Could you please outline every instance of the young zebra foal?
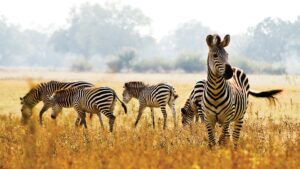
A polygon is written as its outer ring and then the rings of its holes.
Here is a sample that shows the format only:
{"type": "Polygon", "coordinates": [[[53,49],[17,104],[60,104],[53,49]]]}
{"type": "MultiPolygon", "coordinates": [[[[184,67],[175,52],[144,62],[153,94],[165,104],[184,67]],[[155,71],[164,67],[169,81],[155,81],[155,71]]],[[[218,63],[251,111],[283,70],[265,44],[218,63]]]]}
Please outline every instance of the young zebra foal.
{"type": "Polygon", "coordinates": [[[48,82],[39,84],[30,90],[24,97],[20,97],[21,104],[22,106],[21,110],[22,114],[22,122],[26,123],[31,116],[33,107],[41,101],[45,104],[43,106],[40,111],[39,116],[40,120],[40,124],[42,124],[42,117],[44,112],[48,110],[51,106],[49,102],[49,98],[55,91],[63,89],[72,88],[86,88],[93,87],[94,85],[90,83],[81,81],[75,82],[64,82],[54,81],[50,81],[48,82]]]}
{"type": "MultiPolygon", "coordinates": [[[[120,101],[125,112],[127,114],[127,109],[125,104],[119,99],[114,90],[110,88],[106,87],[101,87],[99,88],[94,88],[84,89],[82,88],[78,89],[74,88],[57,91],[50,99],[52,106],[53,113],[52,111],[51,117],[55,119],[59,112],[61,112],[62,108],[67,108],[74,107],[79,116],[81,120],[80,124],[82,124],[87,128],[85,117],[85,112],[96,114],[99,118],[101,124],[101,117],[100,113],[102,113],[109,118],[109,129],[112,133],[115,117],[113,114],[116,98],[120,101]]],[[[77,125],[77,123],[74,124],[77,125]]]]}
{"type": "Polygon", "coordinates": [[[200,80],[202,81],[198,81],[194,87],[188,99],[187,99],[183,108],[181,108],[182,118],[182,122],[183,126],[185,126],[191,123],[195,116],[195,121],[197,122],[199,121],[199,117],[201,118],[201,122],[204,122],[204,116],[203,112],[201,108],[201,104],[204,90],[206,85],[206,80],[200,80]]]}
{"type": "Polygon", "coordinates": [[[151,111],[151,115],[153,128],[155,128],[154,116],[154,112],[153,108],[156,107],[160,107],[164,118],[164,122],[163,129],[167,128],[166,127],[167,114],[166,111],[166,106],[167,104],[170,108],[172,112],[174,121],[174,125],[176,128],[176,120],[175,101],[178,96],[175,91],[175,89],[171,86],[167,84],[162,83],[155,85],[147,85],[142,82],[138,81],[136,82],[131,82],[125,83],[124,87],[123,96],[123,100],[126,104],[127,103],[133,98],[134,98],[138,99],[139,103],[139,110],[137,118],[135,124],[136,127],[146,106],[147,107],[150,107],[151,111]]]}

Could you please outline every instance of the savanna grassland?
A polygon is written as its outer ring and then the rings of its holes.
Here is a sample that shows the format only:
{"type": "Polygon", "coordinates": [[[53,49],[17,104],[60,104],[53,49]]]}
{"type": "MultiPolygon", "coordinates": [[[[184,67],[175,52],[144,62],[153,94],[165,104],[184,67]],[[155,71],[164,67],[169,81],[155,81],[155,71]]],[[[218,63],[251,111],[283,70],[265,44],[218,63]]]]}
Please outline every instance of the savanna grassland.
{"type": "MultiPolygon", "coordinates": [[[[208,149],[207,134],[203,124],[196,124],[183,128],[181,124],[181,115],[180,110],[197,80],[204,79],[206,75],[190,74],[109,74],[85,73],[67,73],[35,71],[31,72],[10,72],[0,71],[0,79],[0,169],[13,168],[110,168],[114,169],[123,168],[226,168],[300,168],[300,121],[299,117],[300,111],[300,78],[296,76],[279,76],[253,75],[249,76],[252,90],[267,90],[275,88],[281,88],[285,91],[278,96],[277,106],[271,106],[267,100],[250,97],[250,102],[242,131],[238,150],[233,150],[231,141],[227,147],[216,147],[212,150],[208,149]],[[50,109],[44,115],[44,125],[40,127],[37,116],[42,104],[37,106],[29,124],[25,126],[20,123],[21,114],[19,97],[24,96],[29,89],[27,77],[31,77],[35,83],[52,79],[69,81],[76,80],[84,80],[92,82],[98,86],[111,86],[121,98],[123,83],[129,80],[142,80],[148,82],[168,82],[175,87],[179,97],[176,101],[177,121],[178,127],[174,128],[171,114],[168,108],[168,126],[167,130],[162,130],[162,115],[159,109],[155,109],[156,128],[152,129],[150,114],[150,110],[146,109],[136,129],[133,125],[137,114],[138,105],[136,101],[131,101],[127,106],[129,111],[126,116],[118,102],[115,110],[116,120],[113,133],[108,133],[108,120],[104,117],[105,129],[101,129],[96,115],[91,119],[87,119],[88,129],[74,127],[76,115],[72,109],[65,109],[55,121],[50,118],[50,109]]],[[[217,127],[217,137],[221,128],[217,127]]]]}

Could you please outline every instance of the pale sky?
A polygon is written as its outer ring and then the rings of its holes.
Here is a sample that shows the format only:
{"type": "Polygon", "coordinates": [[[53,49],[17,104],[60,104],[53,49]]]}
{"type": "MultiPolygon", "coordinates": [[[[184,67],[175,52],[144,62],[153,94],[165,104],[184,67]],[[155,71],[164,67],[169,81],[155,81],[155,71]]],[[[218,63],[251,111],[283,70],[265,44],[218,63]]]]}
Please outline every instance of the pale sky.
{"type": "MultiPolygon", "coordinates": [[[[151,31],[153,36],[158,39],[172,30],[176,28],[178,24],[194,19],[200,21],[203,25],[208,26],[220,34],[236,34],[246,32],[249,27],[254,26],[265,18],[268,17],[278,17],[285,20],[294,21],[300,14],[300,0],[213,0],[116,0],[122,4],[140,8],[144,14],[152,19],[152,26],[151,31]]],[[[29,28],[43,31],[47,31],[62,27],[66,25],[70,10],[71,7],[76,7],[85,2],[104,4],[107,0],[0,0],[0,15],[4,16],[9,23],[17,24],[24,29],[29,28]]]]}

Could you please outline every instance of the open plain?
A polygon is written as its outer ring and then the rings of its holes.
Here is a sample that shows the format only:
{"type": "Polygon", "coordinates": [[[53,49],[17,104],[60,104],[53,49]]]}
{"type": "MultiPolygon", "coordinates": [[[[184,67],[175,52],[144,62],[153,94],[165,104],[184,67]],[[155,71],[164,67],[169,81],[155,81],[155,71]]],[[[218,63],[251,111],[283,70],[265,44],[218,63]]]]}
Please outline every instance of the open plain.
{"type": "MultiPolygon", "coordinates": [[[[108,74],[92,72],[88,73],[76,73],[39,70],[14,71],[10,70],[0,70],[0,169],[17,168],[109,168],[113,169],[122,168],[191,168],[195,169],[202,168],[300,168],[300,86],[300,77],[287,75],[274,76],[270,75],[249,75],[251,89],[258,90],[266,90],[280,88],[284,90],[282,94],[278,95],[276,105],[269,104],[268,100],[250,97],[250,102],[241,134],[238,150],[234,150],[231,141],[227,147],[216,147],[212,150],[208,149],[207,133],[203,124],[195,124],[183,128],[181,124],[181,114],[180,110],[197,80],[206,79],[206,74],[108,74]],[[20,120],[21,114],[20,110],[21,106],[19,98],[23,96],[29,91],[31,83],[37,83],[51,80],[57,80],[70,81],[83,80],[91,82],[98,86],[109,86],[117,92],[118,96],[122,97],[123,84],[128,81],[135,80],[141,80],[148,83],[166,82],[174,86],[179,97],[176,101],[177,122],[178,127],[174,128],[171,114],[168,108],[168,126],[166,130],[162,130],[162,115],[159,109],[155,109],[155,118],[156,126],[154,130],[151,124],[150,109],[146,109],[137,128],[132,127],[137,116],[138,102],[132,101],[127,105],[128,111],[127,116],[122,110],[121,105],[117,102],[114,114],[116,115],[115,130],[112,134],[108,132],[108,120],[103,115],[105,129],[101,129],[97,116],[87,120],[88,128],[75,128],[74,123],[76,116],[74,109],[65,109],[55,121],[50,118],[51,109],[44,114],[44,125],[40,126],[38,122],[38,113],[42,104],[37,105],[28,125],[21,125],[20,120]]],[[[220,133],[220,128],[217,126],[217,137],[220,133]]]]}

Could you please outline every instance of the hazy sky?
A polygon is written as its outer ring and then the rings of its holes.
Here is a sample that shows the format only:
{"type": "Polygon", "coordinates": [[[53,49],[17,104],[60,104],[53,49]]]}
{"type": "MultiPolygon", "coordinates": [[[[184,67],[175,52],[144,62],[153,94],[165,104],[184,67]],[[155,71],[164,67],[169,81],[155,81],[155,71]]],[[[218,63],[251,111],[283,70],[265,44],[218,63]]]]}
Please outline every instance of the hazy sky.
{"type": "MultiPolygon", "coordinates": [[[[266,17],[278,17],[287,20],[294,21],[300,13],[300,0],[225,0],[141,0],[118,0],[118,2],[140,8],[144,13],[144,14],[152,19],[152,27],[151,31],[153,36],[159,39],[160,38],[171,30],[175,29],[178,24],[194,19],[200,21],[203,25],[208,26],[220,34],[234,34],[246,32],[248,27],[255,25],[266,17]]],[[[62,26],[66,25],[67,19],[69,15],[70,8],[79,6],[82,3],[86,2],[104,4],[106,0],[21,0],[0,0],[0,15],[4,16],[7,20],[9,22],[20,25],[23,28],[32,28],[44,31],[53,30],[62,26]]]]}

